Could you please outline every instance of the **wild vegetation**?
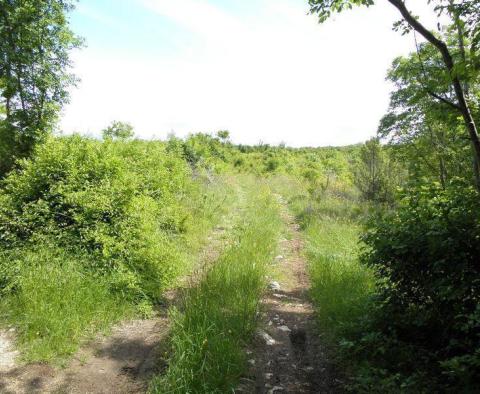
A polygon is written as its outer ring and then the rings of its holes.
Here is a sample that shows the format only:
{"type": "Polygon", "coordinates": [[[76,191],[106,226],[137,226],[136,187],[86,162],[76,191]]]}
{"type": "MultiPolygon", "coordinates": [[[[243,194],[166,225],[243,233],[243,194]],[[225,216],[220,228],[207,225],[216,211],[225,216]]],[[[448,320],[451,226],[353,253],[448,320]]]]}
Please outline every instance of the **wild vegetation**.
{"type": "Polygon", "coordinates": [[[74,136],[65,138],[50,138],[37,148],[33,159],[22,163],[19,168],[4,179],[0,197],[1,203],[1,280],[4,308],[7,320],[15,322],[24,309],[26,301],[35,293],[36,309],[22,316],[21,335],[29,349],[32,341],[45,348],[43,357],[36,350],[30,357],[41,359],[48,359],[74,349],[80,338],[76,335],[73,342],[63,318],[68,316],[86,326],[101,324],[116,308],[104,317],[100,316],[108,302],[119,306],[122,302],[136,305],[141,313],[149,314],[153,305],[161,299],[163,290],[171,286],[177,277],[185,271],[202,237],[215,222],[222,210],[221,203],[228,193],[218,183],[207,186],[204,176],[198,173],[197,181],[193,181],[191,170],[183,159],[162,143],[99,141],[74,136]],[[46,284],[58,283],[56,279],[61,276],[64,267],[66,277],[62,281],[64,288],[54,292],[45,290],[46,284]],[[91,296],[73,298],[79,302],[65,302],[64,293],[81,294],[84,286],[87,292],[94,291],[91,296]],[[49,313],[36,316],[38,309],[49,308],[49,313]],[[83,275],[95,288],[90,288],[80,279],[83,275]],[[97,298],[96,293],[105,295],[97,298]]]}
{"type": "MultiPolygon", "coordinates": [[[[354,392],[476,392],[480,384],[480,275],[478,263],[480,254],[480,148],[477,129],[480,104],[479,75],[480,1],[431,1],[438,13],[449,15],[450,24],[432,33],[408,11],[403,0],[389,0],[402,17],[395,28],[423,37],[415,53],[394,60],[387,76],[394,86],[389,109],[380,123],[377,137],[361,145],[335,148],[294,148],[262,144],[251,146],[233,144],[226,129],[214,135],[198,133],[183,139],[171,135],[165,142],[136,140],[132,125],[117,120],[103,130],[103,140],[76,135],[65,137],[52,133],[61,107],[68,99],[67,88],[75,79],[69,73],[69,52],[82,43],[69,29],[66,15],[73,3],[66,1],[0,1],[0,177],[0,326],[15,328],[23,360],[55,362],[68,359],[82,343],[122,319],[152,317],[161,306],[165,291],[176,287],[181,279],[195,271],[199,251],[207,246],[212,231],[226,214],[236,217],[233,229],[226,229],[227,244],[182,293],[178,305],[169,311],[172,323],[166,369],[151,382],[151,392],[226,392],[234,388],[247,367],[245,346],[250,343],[258,323],[259,305],[282,226],[277,195],[281,195],[296,219],[305,238],[312,299],[316,307],[318,327],[345,381],[345,388],[354,392]]],[[[332,13],[359,5],[373,5],[374,0],[310,0],[311,11],[325,21],[332,13]]]]}
{"type": "Polygon", "coordinates": [[[275,252],[281,224],[278,212],[278,205],[267,187],[252,183],[246,187],[244,205],[241,209],[241,219],[234,229],[231,244],[210,267],[206,267],[199,284],[191,288],[183,295],[180,309],[172,309],[173,325],[171,336],[172,354],[166,374],[152,382],[152,392],[183,393],[187,392],[210,393],[216,392],[220,393],[232,391],[246,368],[247,360],[244,346],[253,336],[257,323],[260,297],[266,285],[266,274],[275,252]]]}

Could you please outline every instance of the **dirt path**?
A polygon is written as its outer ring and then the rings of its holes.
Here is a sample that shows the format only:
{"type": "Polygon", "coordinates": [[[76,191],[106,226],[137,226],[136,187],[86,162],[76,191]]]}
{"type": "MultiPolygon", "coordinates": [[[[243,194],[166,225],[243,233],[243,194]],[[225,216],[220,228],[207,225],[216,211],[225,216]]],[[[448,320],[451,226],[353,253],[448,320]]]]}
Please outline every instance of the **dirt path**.
{"type": "Polygon", "coordinates": [[[61,369],[45,364],[30,364],[10,369],[0,373],[0,393],[28,393],[134,393],[145,392],[149,378],[157,366],[157,353],[158,345],[168,332],[168,322],[165,316],[149,320],[137,320],[119,325],[113,329],[112,335],[98,338],[81,349],[70,362],[67,368],[61,369]]]}
{"type": "MultiPolygon", "coordinates": [[[[263,330],[259,331],[255,344],[249,355],[251,368],[248,376],[242,380],[237,392],[250,393],[333,393],[340,392],[322,346],[314,323],[313,312],[307,293],[309,286],[304,259],[302,255],[303,244],[300,232],[292,217],[284,207],[282,216],[288,228],[288,235],[281,242],[280,256],[276,258],[275,271],[270,290],[263,299],[263,330]]],[[[110,336],[100,336],[80,350],[66,367],[62,369],[43,364],[31,364],[17,367],[12,364],[14,354],[6,336],[0,336],[0,350],[8,349],[8,354],[0,368],[0,393],[10,394],[31,393],[144,393],[153,374],[163,368],[161,357],[169,330],[169,323],[165,307],[161,313],[152,320],[137,320],[121,324],[114,328],[110,336]]],[[[198,257],[199,267],[203,267],[207,261],[215,260],[226,241],[225,237],[242,211],[238,207],[213,231],[208,244],[198,257]]],[[[175,291],[168,298],[170,302],[175,302],[175,291]]],[[[180,287],[192,282],[192,278],[187,278],[180,287]]]]}
{"type": "Polygon", "coordinates": [[[341,392],[325,353],[325,350],[321,343],[318,330],[315,326],[314,311],[308,297],[309,281],[306,271],[306,262],[302,254],[303,243],[299,229],[292,216],[284,209],[282,215],[288,228],[287,239],[281,239],[280,254],[275,260],[275,273],[270,284],[270,289],[263,299],[263,328],[257,332],[254,348],[249,351],[250,372],[248,377],[243,379],[237,393],[337,393],[341,392]]]}
{"type": "MultiPolygon", "coordinates": [[[[176,302],[176,298],[183,287],[190,286],[194,281],[191,274],[181,280],[177,288],[165,294],[165,304],[154,318],[147,320],[135,320],[117,325],[109,336],[100,335],[94,340],[81,348],[64,369],[41,363],[22,365],[15,364],[17,353],[13,350],[11,333],[0,333],[0,352],[4,352],[5,356],[0,358],[0,393],[5,394],[37,393],[110,394],[145,393],[153,375],[164,368],[161,355],[165,350],[170,324],[167,313],[169,305],[176,302]]],[[[207,243],[197,256],[196,266],[192,272],[203,269],[210,262],[215,260],[227,243],[228,233],[242,211],[238,205],[223,217],[220,224],[215,228],[207,239],[207,243]]]]}

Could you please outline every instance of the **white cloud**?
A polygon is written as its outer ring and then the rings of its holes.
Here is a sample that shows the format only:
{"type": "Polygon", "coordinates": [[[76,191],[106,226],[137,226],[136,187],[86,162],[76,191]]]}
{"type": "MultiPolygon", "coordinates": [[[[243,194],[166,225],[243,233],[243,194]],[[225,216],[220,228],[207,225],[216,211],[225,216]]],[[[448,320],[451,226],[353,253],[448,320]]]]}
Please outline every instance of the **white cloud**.
{"type": "Polygon", "coordinates": [[[245,27],[240,20],[216,7],[204,0],[182,0],[178,1],[164,0],[142,0],[144,6],[164,17],[168,18],[198,35],[200,35],[211,43],[217,44],[228,44],[228,40],[233,37],[237,38],[246,31],[245,27]]]}
{"type": "Polygon", "coordinates": [[[412,40],[390,30],[396,15],[395,11],[387,5],[345,13],[320,26],[313,15],[307,15],[306,1],[278,0],[262,0],[258,2],[258,12],[253,15],[236,15],[213,5],[206,0],[143,0],[139,4],[162,17],[194,34],[194,39],[171,56],[161,58],[147,55],[131,59],[128,53],[103,53],[87,49],[78,54],[76,71],[83,80],[78,90],[73,91],[72,102],[67,108],[61,126],[66,132],[77,131],[95,133],[114,119],[130,121],[142,137],[162,137],[173,130],[180,136],[190,132],[229,129],[236,142],[255,143],[260,140],[270,143],[286,142],[291,145],[335,145],[359,142],[374,134],[379,120],[387,108],[389,87],[384,80],[387,68],[395,56],[413,49],[412,40]]]}

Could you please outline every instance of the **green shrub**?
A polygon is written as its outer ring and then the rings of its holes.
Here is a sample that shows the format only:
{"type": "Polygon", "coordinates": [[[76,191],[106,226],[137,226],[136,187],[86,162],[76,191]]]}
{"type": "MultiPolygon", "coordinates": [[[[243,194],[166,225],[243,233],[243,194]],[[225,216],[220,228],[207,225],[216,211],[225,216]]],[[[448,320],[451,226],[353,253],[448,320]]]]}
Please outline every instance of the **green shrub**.
{"type": "Polygon", "coordinates": [[[88,263],[94,273],[118,273],[117,287],[122,291],[129,291],[134,298],[144,295],[157,300],[163,287],[170,283],[182,263],[182,258],[175,241],[186,229],[189,213],[182,203],[191,181],[189,168],[183,158],[166,153],[163,145],[137,142],[125,143],[108,141],[103,143],[75,136],[67,138],[53,138],[38,148],[33,160],[23,162],[19,171],[11,174],[4,182],[4,188],[0,193],[0,245],[4,250],[37,243],[39,238],[47,237],[66,250],[79,249],[92,257],[88,263]],[[128,284],[121,288],[125,278],[128,284]]]}
{"type": "Polygon", "coordinates": [[[377,334],[363,340],[374,352],[378,366],[392,375],[400,373],[403,377],[403,382],[421,391],[421,385],[436,385],[458,392],[469,392],[480,386],[480,339],[479,335],[480,323],[480,268],[479,264],[480,248],[480,201],[475,190],[461,184],[452,184],[444,190],[436,186],[416,188],[404,195],[397,211],[381,216],[371,223],[369,231],[364,238],[368,248],[362,254],[363,262],[374,269],[379,279],[379,301],[375,325],[371,330],[377,334]],[[380,347],[383,353],[378,353],[380,347]]]}

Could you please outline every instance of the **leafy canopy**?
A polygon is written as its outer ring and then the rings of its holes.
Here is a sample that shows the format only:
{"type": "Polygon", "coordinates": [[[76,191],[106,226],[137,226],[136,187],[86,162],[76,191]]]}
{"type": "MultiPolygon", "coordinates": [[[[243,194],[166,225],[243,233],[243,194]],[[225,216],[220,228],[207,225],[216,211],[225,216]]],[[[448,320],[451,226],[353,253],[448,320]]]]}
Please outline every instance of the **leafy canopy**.
{"type": "Polygon", "coordinates": [[[346,9],[351,9],[355,6],[370,6],[374,4],[374,0],[309,0],[309,4],[311,8],[311,13],[318,14],[321,23],[331,17],[332,13],[338,13],[343,11],[346,9]]]}
{"type": "Polygon", "coordinates": [[[117,121],[113,121],[107,128],[102,131],[104,139],[128,139],[133,137],[134,133],[133,126],[126,122],[117,121]]]}
{"type": "Polygon", "coordinates": [[[73,1],[67,0],[0,0],[0,106],[5,114],[0,120],[0,175],[10,169],[16,159],[26,157],[31,153],[35,144],[43,140],[46,134],[50,132],[56,123],[60,109],[69,100],[68,87],[75,83],[75,78],[69,71],[71,64],[69,56],[72,49],[81,46],[81,41],[70,29],[67,14],[73,7],[73,1]]]}

